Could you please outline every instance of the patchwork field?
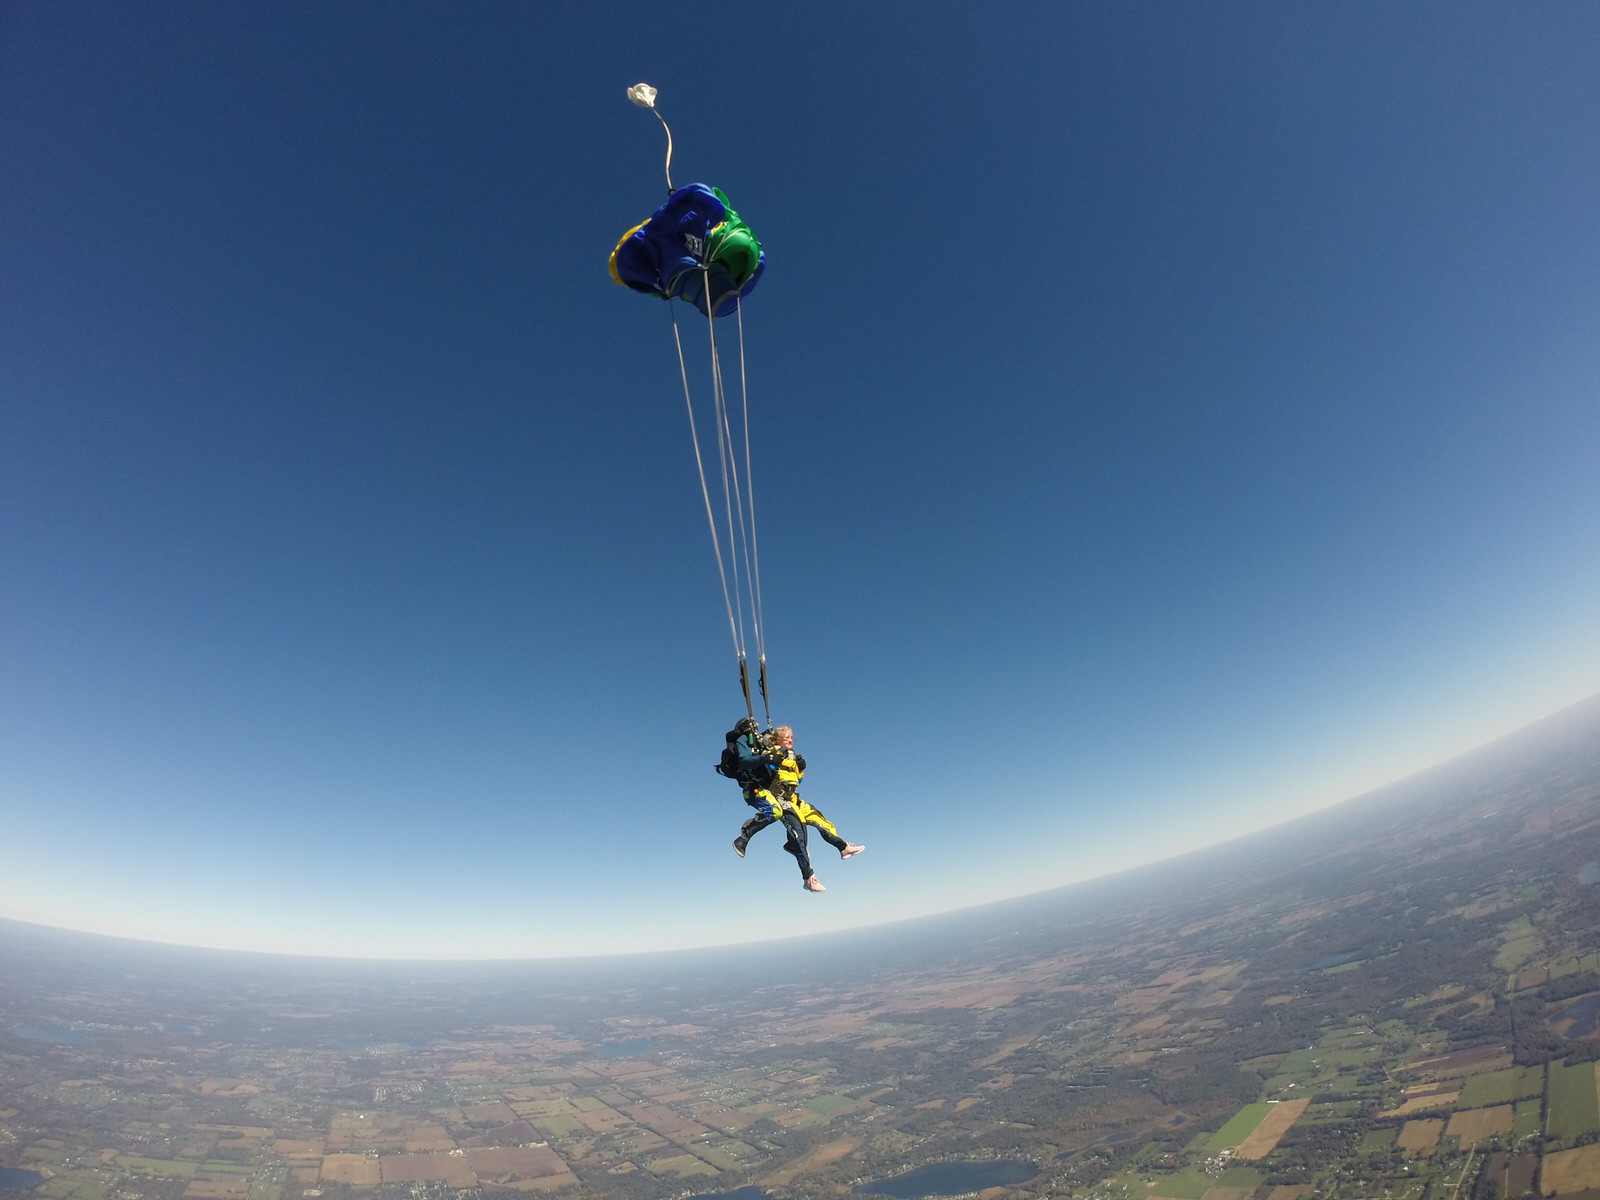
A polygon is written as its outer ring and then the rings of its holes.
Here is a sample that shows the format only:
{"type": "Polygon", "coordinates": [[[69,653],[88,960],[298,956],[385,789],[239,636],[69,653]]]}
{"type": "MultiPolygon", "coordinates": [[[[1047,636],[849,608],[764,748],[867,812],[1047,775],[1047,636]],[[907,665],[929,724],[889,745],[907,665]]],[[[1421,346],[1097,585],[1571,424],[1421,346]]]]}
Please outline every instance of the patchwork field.
{"type": "Polygon", "coordinates": [[[1541,1189],[1556,1200],[1600,1200],[1600,1120],[1594,1034],[1584,1022],[1600,956],[1600,698],[1579,762],[1586,774],[1517,772],[1441,799],[1365,809],[1336,839],[1318,834],[1252,865],[1234,848],[1229,868],[1107,890],[1100,908],[1040,900],[926,945],[862,941],[858,960],[787,943],[765,963],[751,946],[727,957],[728,980],[695,968],[663,985],[655,963],[586,968],[407,968],[399,975],[306,965],[281,978],[241,965],[169,979],[160,963],[107,973],[81,947],[0,926],[0,1161],[49,1172],[38,1200],[492,1200],[515,1193],[620,1200],[736,1194],[754,1184],[781,1196],[848,1198],[860,1184],[962,1159],[1012,1157],[1038,1164],[1037,1178],[1004,1188],[1008,1200],[1515,1200],[1541,1189]]]}
{"type": "Polygon", "coordinates": [[[1426,1157],[1434,1152],[1444,1131],[1445,1121],[1440,1119],[1409,1120],[1405,1123],[1397,1140],[1398,1147],[1407,1154],[1416,1157],[1426,1157]]]}
{"type": "Polygon", "coordinates": [[[1272,1113],[1274,1105],[1264,1102],[1257,1102],[1244,1107],[1207,1141],[1206,1150],[1211,1153],[1234,1149],[1242,1144],[1262,1123],[1272,1113]]]}
{"type": "Polygon", "coordinates": [[[1283,1101],[1273,1106],[1267,1115],[1237,1147],[1236,1156],[1241,1159],[1258,1160],[1266,1157],[1312,1103],[1309,1099],[1283,1101]]]}
{"type": "Polygon", "coordinates": [[[1452,1114],[1445,1131],[1446,1136],[1456,1137],[1464,1148],[1494,1136],[1509,1133],[1513,1127],[1514,1111],[1511,1105],[1501,1105],[1492,1107],[1459,1111],[1452,1114]]]}
{"type": "Polygon", "coordinates": [[[1567,1195],[1600,1189],[1600,1144],[1547,1154],[1543,1160],[1542,1187],[1545,1195],[1567,1195]]]}
{"type": "Polygon", "coordinates": [[[1511,1067],[1502,1070],[1488,1071],[1469,1076],[1462,1084],[1460,1101],[1463,1106],[1475,1108],[1508,1103],[1517,1100],[1541,1095],[1544,1088],[1544,1071],[1542,1067],[1511,1067]]]}
{"type": "Polygon", "coordinates": [[[1600,1091],[1597,1087],[1596,1063],[1588,1062],[1567,1066],[1563,1060],[1549,1064],[1547,1135],[1567,1142],[1600,1129],[1600,1091]]]}

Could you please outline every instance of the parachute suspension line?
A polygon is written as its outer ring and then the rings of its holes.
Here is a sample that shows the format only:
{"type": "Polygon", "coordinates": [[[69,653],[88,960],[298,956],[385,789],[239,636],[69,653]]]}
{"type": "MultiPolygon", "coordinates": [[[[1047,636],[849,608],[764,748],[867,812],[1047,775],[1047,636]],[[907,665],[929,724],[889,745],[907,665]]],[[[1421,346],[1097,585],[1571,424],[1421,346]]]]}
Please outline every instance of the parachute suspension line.
{"type": "Polygon", "coordinates": [[[741,300],[735,296],[735,312],[739,345],[740,393],[744,442],[746,486],[745,493],[748,499],[750,538],[749,571],[752,596],[753,626],[759,663],[759,684],[768,726],[771,727],[770,704],[767,686],[767,668],[764,637],[764,622],[759,562],[748,405],[748,389],[741,300]]]}
{"type": "MultiPolygon", "coordinates": [[[[743,549],[744,575],[749,578],[749,538],[744,498],[741,490],[734,442],[728,419],[725,381],[716,334],[715,319],[708,310],[707,323],[713,394],[713,418],[717,434],[717,447],[727,528],[730,572],[734,581],[734,598],[738,609],[741,638],[740,659],[740,679],[749,714],[753,717],[753,706],[750,695],[748,666],[742,640],[746,601],[740,586],[740,550],[743,549]]],[[[708,309],[712,311],[709,270],[702,268],[702,282],[708,301],[708,309]]],[[[752,607],[752,625],[756,615],[752,607]]]]}
{"type": "MultiPolygon", "coordinates": [[[[673,328],[696,462],[721,583],[735,652],[741,666],[741,677],[745,675],[745,653],[741,639],[719,539],[696,428],[692,400],[680,330],[677,322],[675,304],[669,303],[673,328]]],[[[748,684],[745,688],[748,708],[748,684]]]]}
{"type": "Polygon", "coordinates": [[[743,502],[739,491],[737,469],[730,472],[730,461],[733,453],[727,418],[725,391],[713,319],[708,314],[708,328],[713,400],[713,420],[716,430],[720,478],[722,486],[723,510],[727,525],[728,556],[733,586],[733,601],[738,614],[741,656],[744,651],[744,624],[745,606],[740,577],[740,544],[745,546],[745,573],[748,574],[748,549],[743,502]]]}
{"type": "MultiPolygon", "coordinates": [[[[727,379],[723,369],[714,318],[708,314],[707,323],[713,369],[713,384],[718,424],[719,453],[723,463],[724,500],[727,507],[730,556],[733,560],[736,596],[740,564],[737,551],[742,551],[742,564],[749,597],[751,627],[759,660],[759,681],[767,723],[771,726],[770,703],[766,685],[764,627],[759,584],[759,566],[753,486],[753,459],[751,447],[747,379],[742,331],[742,310],[735,296],[739,333],[740,371],[740,437],[735,439],[729,410],[727,379]],[[742,483],[738,454],[741,440],[744,458],[742,483]],[[735,524],[738,540],[735,544],[735,524]]],[[[708,270],[703,280],[709,297],[710,278],[708,270]]],[[[739,598],[742,627],[744,597],[739,598]]],[[[708,302],[708,310],[716,307],[708,302]]]]}

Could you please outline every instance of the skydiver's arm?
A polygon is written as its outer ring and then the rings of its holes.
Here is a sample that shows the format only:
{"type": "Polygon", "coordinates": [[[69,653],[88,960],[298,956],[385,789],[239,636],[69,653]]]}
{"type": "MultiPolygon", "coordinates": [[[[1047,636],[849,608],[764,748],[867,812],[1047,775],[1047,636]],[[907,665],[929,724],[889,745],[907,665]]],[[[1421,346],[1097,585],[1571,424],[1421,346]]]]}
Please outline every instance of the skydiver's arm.
{"type": "Polygon", "coordinates": [[[728,742],[734,749],[738,756],[741,768],[750,772],[750,776],[755,779],[770,779],[775,773],[775,769],[767,755],[756,750],[752,745],[748,736],[730,736],[728,742]]]}

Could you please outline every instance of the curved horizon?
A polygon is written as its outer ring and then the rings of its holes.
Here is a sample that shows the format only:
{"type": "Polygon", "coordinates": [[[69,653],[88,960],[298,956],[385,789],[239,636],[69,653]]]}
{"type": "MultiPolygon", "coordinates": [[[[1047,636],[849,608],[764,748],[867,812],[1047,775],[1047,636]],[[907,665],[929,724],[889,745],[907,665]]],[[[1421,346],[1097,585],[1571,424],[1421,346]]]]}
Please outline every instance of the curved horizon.
{"type": "Polygon", "coordinates": [[[1109,872],[1034,891],[990,899],[971,905],[885,921],[771,938],[559,956],[399,957],[321,954],[168,941],[125,936],[101,929],[90,929],[25,920],[0,914],[0,919],[31,927],[176,950],[332,963],[341,962],[424,966],[429,964],[546,965],[633,961],[748,948],[763,948],[794,941],[816,942],[840,934],[870,934],[899,925],[927,923],[1070,891],[1138,874],[1184,859],[1190,859],[1274,833],[1316,817],[1335,814],[1341,809],[1380,799],[1466,763],[1483,761],[1504,748],[1518,749],[1545,730],[1558,730],[1577,720],[1592,724],[1600,712],[1599,693],[1442,761],[1326,807],[1298,814],[1279,823],[1240,833],[1228,839],[1191,848],[1162,859],[1134,863],[1109,872]]]}

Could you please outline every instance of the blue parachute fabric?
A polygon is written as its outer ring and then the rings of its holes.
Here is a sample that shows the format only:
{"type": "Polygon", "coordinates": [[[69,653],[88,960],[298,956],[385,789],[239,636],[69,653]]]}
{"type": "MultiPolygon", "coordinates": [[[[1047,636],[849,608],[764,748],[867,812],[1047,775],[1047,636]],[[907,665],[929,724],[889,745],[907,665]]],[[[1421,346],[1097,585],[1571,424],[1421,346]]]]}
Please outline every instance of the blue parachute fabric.
{"type": "Polygon", "coordinates": [[[728,316],[736,310],[738,302],[752,291],[765,267],[764,259],[748,279],[741,286],[726,267],[719,263],[713,263],[703,271],[697,266],[695,270],[683,272],[675,281],[670,294],[690,302],[701,312],[717,317],[728,316]],[[708,289],[711,297],[709,303],[706,294],[708,289]]]}
{"type": "Polygon", "coordinates": [[[613,253],[611,267],[615,280],[636,291],[689,301],[701,312],[720,317],[734,312],[739,299],[752,292],[766,264],[763,252],[754,270],[741,281],[720,261],[704,262],[711,233],[735,214],[711,187],[693,183],[677,190],[647,220],[624,236],[613,253]]]}

